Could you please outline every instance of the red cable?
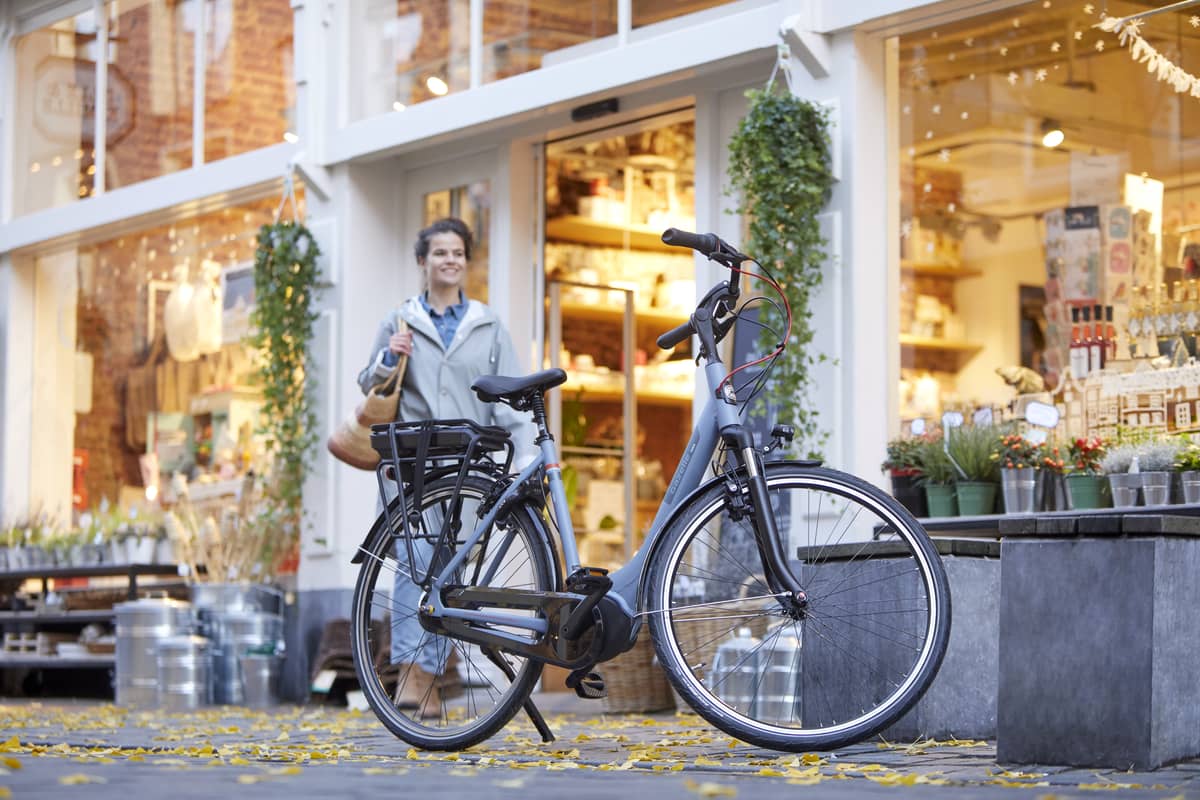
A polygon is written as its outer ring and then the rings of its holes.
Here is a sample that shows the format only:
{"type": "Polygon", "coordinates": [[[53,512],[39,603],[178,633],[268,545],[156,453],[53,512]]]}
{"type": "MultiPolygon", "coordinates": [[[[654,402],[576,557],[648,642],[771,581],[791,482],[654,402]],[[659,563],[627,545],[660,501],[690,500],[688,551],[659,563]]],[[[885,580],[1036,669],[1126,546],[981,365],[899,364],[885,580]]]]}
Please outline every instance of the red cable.
{"type": "Polygon", "coordinates": [[[742,270],[738,268],[731,268],[733,272],[759,279],[771,286],[779,295],[783,302],[787,319],[787,328],[782,342],[774,351],[758,359],[737,367],[728,373],[718,385],[718,392],[734,375],[743,370],[774,358],[781,353],[789,340],[792,326],[792,314],[787,297],[783,290],[773,279],[766,275],[742,270]]]}

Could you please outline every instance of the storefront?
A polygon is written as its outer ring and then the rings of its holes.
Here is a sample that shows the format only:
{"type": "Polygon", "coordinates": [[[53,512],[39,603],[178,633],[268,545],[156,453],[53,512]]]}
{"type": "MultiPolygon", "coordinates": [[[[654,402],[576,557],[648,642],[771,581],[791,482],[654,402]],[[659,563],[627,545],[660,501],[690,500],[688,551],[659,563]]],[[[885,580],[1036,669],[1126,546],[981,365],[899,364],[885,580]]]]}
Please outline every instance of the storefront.
{"type": "MultiPolygon", "coordinates": [[[[7,523],[44,511],[66,521],[106,500],[119,509],[145,502],[147,485],[183,469],[219,499],[254,462],[253,393],[239,319],[249,299],[239,293],[258,227],[280,213],[281,175],[296,175],[310,227],[325,253],[314,345],[321,429],[329,432],[362,396],[355,382],[381,318],[420,285],[410,249],[417,230],[447,212],[466,218],[479,239],[468,289],[504,319],[527,366],[561,364],[573,377],[555,401],[558,436],[581,480],[578,518],[588,559],[611,567],[635,549],[685,443],[696,404],[690,352],[660,353],[652,344],[718,276],[714,266],[662,246],[656,236],[665,226],[711,230],[737,242],[742,228],[724,191],[727,142],[745,109],[744,91],[765,85],[785,41],[794,93],[830,107],[836,186],[823,223],[831,262],[812,318],[823,362],[812,401],[829,436],[824,455],[834,465],[876,480],[887,440],[949,409],[1006,408],[1014,394],[994,370],[1023,364],[1055,385],[1070,350],[1069,306],[1112,306],[1117,362],[1132,321],[1153,316],[1159,285],[1188,263],[1191,99],[1145,71],[1098,22],[1100,9],[1077,2],[657,2],[562,3],[467,1],[334,4],[90,0],[17,4],[4,19],[3,165],[0,200],[1,518],[7,523]],[[1127,206],[1154,239],[1127,237],[1134,276],[1125,294],[1054,296],[1045,253],[1064,208],[1127,206]],[[208,354],[185,360],[157,343],[172,288],[183,281],[225,289],[221,332],[208,354]],[[1064,139],[1045,147],[1041,136],[1057,128],[1064,139]],[[143,475],[148,454],[158,459],[157,475],[143,475]]],[[[307,629],[343,612],[356,572],[348,560],[375,516],[375,481],[318,451],[307,488],[298,581],[307,629]]],[[[1186,70],[1197,32],[1187,11],[1153,18],[1141,35],[1186,70]]],[[[1144,10],[1136,3],[1109,4],[1109,15],[1144,10]]],[[[1178,288],[1183,317],[1197,295],[1178,288]]]]}

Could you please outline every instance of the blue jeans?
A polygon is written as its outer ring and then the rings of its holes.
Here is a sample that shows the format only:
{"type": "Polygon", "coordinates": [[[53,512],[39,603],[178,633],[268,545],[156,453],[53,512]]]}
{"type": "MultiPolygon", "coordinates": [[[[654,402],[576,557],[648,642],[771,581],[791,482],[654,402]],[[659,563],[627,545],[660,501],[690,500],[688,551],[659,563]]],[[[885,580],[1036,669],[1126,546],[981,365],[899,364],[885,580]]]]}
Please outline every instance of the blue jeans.
{"type": "MultiPolygon", "coordinates": [[[[391,626],[391,644],[390,659],[391,663],[415,662],[421,669],[434,674],[443,674],[452,648],[451,642],[445,637],[427,632],[421,625],[416,614],[423,590],[411,579],[408,568],[408,549],[403,541],[397,541],[394,549],[398,565],[393,580],[391,626]]],[[[413,552],[416,559],[419,574],[426,570],[433,553],[433,545],[424,539],[415,539],[413,543],[413,552]]],[[[385,485],[389,503],[396,495],[396,484],[387,481],[385,485]]],[[[383,512],[383,501],[377,501],[377,515],[383,512]]]]}

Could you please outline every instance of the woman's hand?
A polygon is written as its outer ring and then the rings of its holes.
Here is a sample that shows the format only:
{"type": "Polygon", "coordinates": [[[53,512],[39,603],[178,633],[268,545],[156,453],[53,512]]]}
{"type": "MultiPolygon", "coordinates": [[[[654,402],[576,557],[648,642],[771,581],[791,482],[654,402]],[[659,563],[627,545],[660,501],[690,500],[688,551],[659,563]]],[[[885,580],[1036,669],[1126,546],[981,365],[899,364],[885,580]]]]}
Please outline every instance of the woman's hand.
{"type": "Polygon", "coordinates": [[[412,352],[412,346],[413,340],[411,331],[393,333],[389,338],[388,345],[390,352],[400,355],[410,356],[412,352]]]}

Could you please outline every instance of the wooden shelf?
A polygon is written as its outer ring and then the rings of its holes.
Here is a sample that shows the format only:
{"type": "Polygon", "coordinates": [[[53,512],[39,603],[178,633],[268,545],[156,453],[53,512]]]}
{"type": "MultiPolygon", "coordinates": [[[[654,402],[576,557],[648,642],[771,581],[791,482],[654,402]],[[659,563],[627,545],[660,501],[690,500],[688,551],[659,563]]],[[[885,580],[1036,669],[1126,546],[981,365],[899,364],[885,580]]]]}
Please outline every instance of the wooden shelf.
{"type": "Polygon", "coordinates": [[[923,337],[910,334],[900,334],[900,342],[903,350],[907,350],[915,354],[922,353],[932,355],[944,354],[957,362],[957,369],[959,369],[982,349],[982,345],[971,342],[930,337],[923,337]]]}
{"type": "Polygon", "coordinates": [[[13,668],[111,668],[115,666],[115,659],[114,655],[60,656],[6,652],[0,654],[0,669],[13,668]]]}
{"type": "Polygon", "coordinates": [[[109,610],[70,610],[55,612],[21,611],[0,611],[0,623],[19,622],[28,622],[40,624],[110,622],[114,619],[114,611],[109,610]]]}
{"type": "MultiPolygon", "coordinates": [[[[571,302],[562,302],[561,311],[564,323],[569,319],[604,321],[620,324],[623,320],[624,314],[622,307],[571,302]]],[[[689,320],[689,314],[683,313],[662,311],[655,309],[635,309],[635,320],[638,327],[652,330],[657,333],[663,333],[689,320]]]]}
{"type": "MultiPolygon", "coordinates": [[[[576,392],[583,391],[582,402],[621,402],[626,394],[620,389],[592,386],[569,382],[560,387],[566,396],[573,397],[576,392]]],[[[637,402],[643,404],[666,405],[690,408],[693,402],[693,397],[692,393],[673,391],[639,390],[637,394],[637,402]]]]}
{"type": "Polygon", "coordinates": [[[981,269],[969,268],[951,264],[926,263],[901,260],[901,272],[927,277],[936,277],[954,279],[978,277],[983,274],[981,269]]]}
{"type": "Polygon", "coordinates": [[[674,253],[683,256],[690,256],[689,250],[664,244],[661,240],[661,230],[642,225],[621,225],[572,215],[547,219],[545,233],[547,239],[567,241],[598,246],[621,247],[674,253]]]}

